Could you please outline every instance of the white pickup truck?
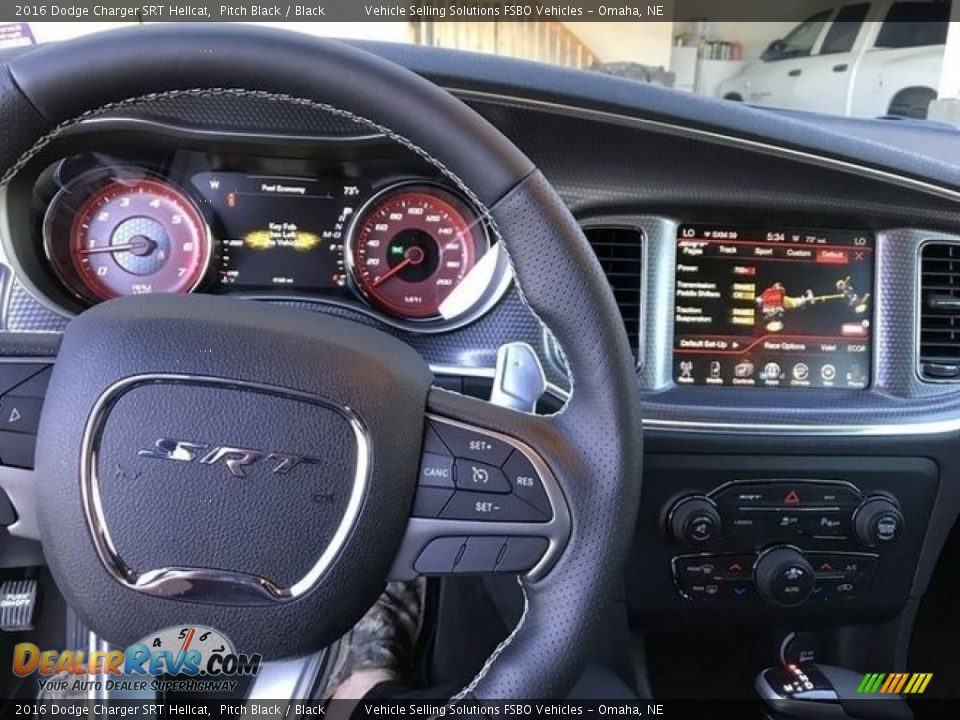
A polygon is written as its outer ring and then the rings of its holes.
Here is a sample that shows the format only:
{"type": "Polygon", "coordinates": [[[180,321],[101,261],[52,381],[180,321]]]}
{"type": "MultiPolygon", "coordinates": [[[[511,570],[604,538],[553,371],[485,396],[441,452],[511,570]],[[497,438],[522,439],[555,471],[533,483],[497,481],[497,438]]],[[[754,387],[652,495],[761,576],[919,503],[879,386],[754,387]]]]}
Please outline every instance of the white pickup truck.
{"type": "Polygon", "coordinates": [[[818,12],[796,27],[783,38],[773,41],[759,59],[719,86],[718,97],[760,105],[852,116],[876,117],[886,115],[926,118],[929,103],[936,98],[948,29],[950,2],[878,0],[850,4],[818,12]]]}

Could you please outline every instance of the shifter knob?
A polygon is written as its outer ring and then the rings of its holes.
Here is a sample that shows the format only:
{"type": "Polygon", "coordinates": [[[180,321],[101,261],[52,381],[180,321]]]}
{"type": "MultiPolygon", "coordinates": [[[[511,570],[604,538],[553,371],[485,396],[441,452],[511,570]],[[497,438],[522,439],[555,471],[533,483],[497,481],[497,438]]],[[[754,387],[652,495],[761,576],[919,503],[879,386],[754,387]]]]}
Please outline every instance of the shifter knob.
{"type": "Polygon", "coordinates": [[[812,592],[814,583],[814,569],[799,551],[789,547],[776,547],[761,555],[755,566],[754,578],[757,589],[761,596],[772,603],[786,607],[793,607],[802,604],[812,592]]]}

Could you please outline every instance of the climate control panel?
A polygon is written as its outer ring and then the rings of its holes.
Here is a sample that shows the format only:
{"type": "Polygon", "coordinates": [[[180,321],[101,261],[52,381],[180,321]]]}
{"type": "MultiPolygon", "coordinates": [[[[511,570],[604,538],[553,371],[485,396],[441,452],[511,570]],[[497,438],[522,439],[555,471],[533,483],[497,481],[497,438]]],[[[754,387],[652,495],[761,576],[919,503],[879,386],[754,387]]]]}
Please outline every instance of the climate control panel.
{"type": "Polygon", "coordinates": [[[761,553],[683,555],[673,559],[673,572],[678,592],[685,598],[693,600],[763,600],[781,607],[795,607],[808,602],[848,601],[867,589],[878,567],[879,557],[876,553],[811,552],[788,546],[775,546],[761,553]]]}
{"type": "Polygon", "coordinates": [[[668,530],[675,541],[690,548],[715,544],[721,540],[731,543],[751,545],[757,542],[796,541],[802,540],[855,541],[867,547],[895,541],[903,531],[904,519],[896,499],[890,492],[866,495],[850,483],[838,481],[799,481],[791,482],[773,481],[764,482],[750,481],[728,483],[707,494],[684,496],[674,502],[668,512],[668,530]]]}
{"type": "Polygon", "coordinates": [[[762,600],[781,607],[797,607],[809,601],[850,600],[866,589],[878,566],[880,555],[869,550],[898,541],[906,523],[895,495],[884,491],[866,494],[853,484],[845,481],[799,479],[790,481],[758,480],[728,482],[704,494],[688,494],[674,500],[667,512],[666,531],[679,546],[716,551],[673,557],[672,568],[678,592],[687,599],[762,600]],[[844,552],[822,552],[802,549],[805,543],[840,545],[844,552]]]}
{"type": "Polygon", "coordinates": [[[656,438],[652,437],[643,465],[643,489],[632,549],[627,563],[626,592],[628,605],[639,621],[653,626],[678,621],[688,626],[796,627],[795,622],[830,625],[890,619],[903,609],[923,572],[919,559],[940,483],[940,468],[929,458],[891,455],[873,456],[846,454],[769,454],[770,438],[756,437],[749,444],[750,454],[690,453],[684,442],[659,440],[657,446],[669,445],[673,452],[649,452],[656,438]]]}

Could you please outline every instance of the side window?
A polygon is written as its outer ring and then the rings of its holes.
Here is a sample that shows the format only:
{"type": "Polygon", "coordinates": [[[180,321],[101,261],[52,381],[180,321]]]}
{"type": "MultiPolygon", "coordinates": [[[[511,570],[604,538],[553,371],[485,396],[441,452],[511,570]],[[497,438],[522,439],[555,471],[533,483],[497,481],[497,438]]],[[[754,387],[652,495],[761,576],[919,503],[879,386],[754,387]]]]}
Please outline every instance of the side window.
{"type": "Polygon", "coordinates": [[[809,18],[791,31],[780,43],[776,57],[772,58],[777,60],[809,56],[825,24],[833,11],[827,9],[809,18]]]}
{"type": "Polygon", "coordinates": [[[826,54],[843,53],[851,51],[865,19],[870,7],[869,2],[845,6],[840,9],[825,38],[820,50],[820,54],[826,54]]]}
{"type": "Polygon", "coordinates": [[[947,35],[950,9],[950,2],[896,2],[891,7],[878,34],[875,46],[879,48],[905,48],[945,44],[947,35]]]}

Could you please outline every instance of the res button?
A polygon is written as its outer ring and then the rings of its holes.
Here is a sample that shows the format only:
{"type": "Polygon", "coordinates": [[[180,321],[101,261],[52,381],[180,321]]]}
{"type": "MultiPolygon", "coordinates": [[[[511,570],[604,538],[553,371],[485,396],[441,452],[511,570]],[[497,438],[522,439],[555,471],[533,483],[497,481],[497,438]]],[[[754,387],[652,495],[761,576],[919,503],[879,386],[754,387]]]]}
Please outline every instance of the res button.
{"type": "Polygon", "coordinates": [[[543,486],[542,480],[530,461],[520,451],[514,450],[503,467],[503,471],[514,494],[545,513],[552,514],[552,509],[543,486]]]}

